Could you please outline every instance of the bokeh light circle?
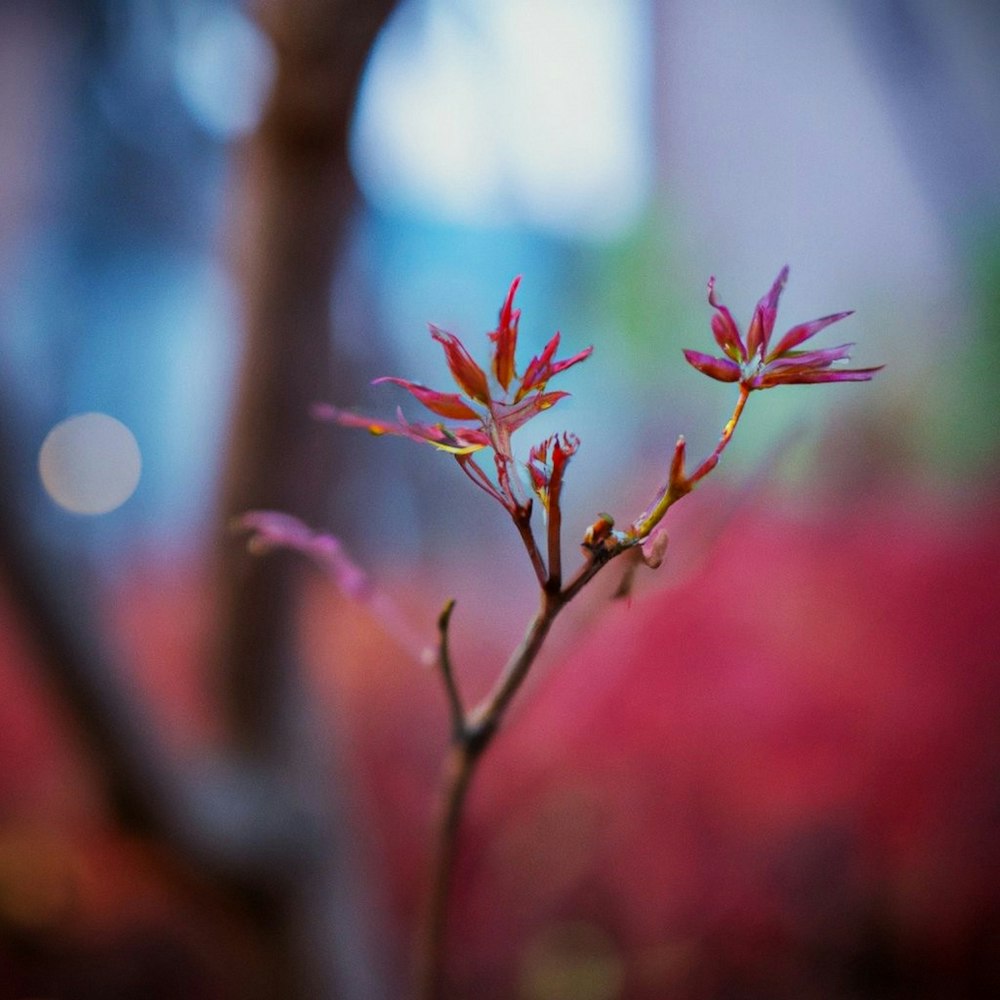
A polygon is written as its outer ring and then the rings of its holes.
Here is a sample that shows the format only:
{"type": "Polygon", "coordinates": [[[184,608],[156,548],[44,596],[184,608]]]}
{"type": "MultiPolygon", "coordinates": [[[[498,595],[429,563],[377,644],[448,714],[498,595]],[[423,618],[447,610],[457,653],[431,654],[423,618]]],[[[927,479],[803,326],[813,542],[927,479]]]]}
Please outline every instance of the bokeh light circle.
{"type": "Polygon", "coordinates": [[[38,466],[43,487],[56,504],[73,513],[93,515],[108,513],[122,505],[135,491],[141,475],[141,454],[135,436],[122,422],[104,413],[91,412],[73,416],[57,424],[46,437],[39,452],[38,466]]]}

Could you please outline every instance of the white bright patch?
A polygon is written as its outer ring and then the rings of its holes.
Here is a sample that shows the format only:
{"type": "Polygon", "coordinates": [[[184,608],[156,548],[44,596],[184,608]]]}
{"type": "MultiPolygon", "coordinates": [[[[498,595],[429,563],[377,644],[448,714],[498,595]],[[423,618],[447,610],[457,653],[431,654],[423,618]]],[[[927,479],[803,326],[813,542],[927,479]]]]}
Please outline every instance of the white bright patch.
{"type": "Polygon", "coordinates": [[[483,225],[522,223],[572,235],[609,236],[631,224],[648,194],[647,80],[638,4],[628,0],[485,0],[463,7],[427,0],[407,18],[398,18],[382,36],[363,86],[355,140],[355,164],[363,189],[376,202],[413,206],[450,220],[483,225]]]}
{"type": "Polygon", "coordinates": [[[135,437],[123,423],[106,414],[93,412],[73,416],[55,426],[45,438],[39,453],[39,470],[44,489],[57,504],[73,513],[94,515],[110,512],[125,502],[137,487],[141,472],[141,454],[135,437]]]}
{"type": "Polygon", "coordinates": [[[234,7],[223,6],[213,11],[182,20],[175,62],[175,77],[179,92],[192,116],[207,130],[223,139],[234,138],[252,131],[258,123],[275,75],[275,58],[269,41],[257,27],[234,7]]]}

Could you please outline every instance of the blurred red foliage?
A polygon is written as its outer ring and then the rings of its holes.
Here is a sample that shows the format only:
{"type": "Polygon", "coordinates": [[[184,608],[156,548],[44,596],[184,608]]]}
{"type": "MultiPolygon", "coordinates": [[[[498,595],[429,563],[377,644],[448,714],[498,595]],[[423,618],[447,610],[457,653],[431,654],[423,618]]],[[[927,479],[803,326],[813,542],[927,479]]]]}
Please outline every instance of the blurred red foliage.
{"type": "MultiPolygon", "coordinates": [[[[696,574],[672,586],[671,559],[640,595],[556,628],[566,655],[547,655],[483,766],[471,796],[458,867],[449,959],[456,997],[599,1000],[603,998],[934,998],[1000,995],[1000,878],[996,844],[1000,817],[1000,614],[1000,522],[993,507],[960,512],[904,509],[810,521],[758,511],[731,521],[696,574]]],[[[190,978],[183,996],[239,996],[222,965],[241,949],[167,881],[146,853],[101,826],[99,803],[76,788],[87,779],[65,720],[36,681],[30,659],[0,604],[0,754],[0,965],[26,989],[57,991],[74,970],[130,955],[126,930],[138,908],[190,978]],[[39,968],[56,954],[64,979],[45,979],[39,968]]],[[[368,846],[403,941],[420,911],[437,770],[446,741],[446,715],[437,678],[401,656],[364,613],[318,585],[304,606],[304,647],[354,775],[371,830],[368,846]]],[[[193,663],[205,606],[194,583],[136,579],[116,605],[114,624],[137,667],[137,677],[188,753],[214,729],[193,663]]],[[[468,687],[489,673],[510,637],[497,606],[482,635],[466,636],[456,667],[468,687]]],[[[433,577],[426,588],[400,587],[401,598],[431,626],[450,585],[433,577]]],[[[481,594],[459,594],[468,619],[489,599],[491,580],[481,579],[481,594]]],[[[111,985],[101,997],[160,996],[111,985]]],[[[145,955],[147,974],[163,957],[145,955]]]]}
{"type": "Polygon", "coordinates": [[[1000,521],[987,511],[943,525],[914,516],[867,518],[858,513],[819,525],[761,516],[731,524],[699,576],[677,590],[661,590],[611,610],[533,697],[496,751],[473,801],[472,834],[458,908],[469,996],[511,995],[483,990],[481,969],[519,973],[525,995],[542,997],[576,959],[584,920],[620,990],[595,995],[638,997],[930,997],[995,995],[1000,981],[1000,882],[996,842],[1000,815],[1000,620],[995,607],[1000,579],[1000,521]]]}

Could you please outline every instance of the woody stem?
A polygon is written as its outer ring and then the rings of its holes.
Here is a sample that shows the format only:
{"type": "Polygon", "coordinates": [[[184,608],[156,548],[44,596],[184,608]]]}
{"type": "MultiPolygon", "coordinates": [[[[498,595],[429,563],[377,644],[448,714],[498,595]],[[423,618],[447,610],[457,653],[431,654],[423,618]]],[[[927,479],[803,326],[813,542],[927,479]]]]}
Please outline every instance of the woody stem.
{"type": "Polygon", "coordinates": [[[446,685],[453,724],[453,737],[445,769],[430,892],[421,943],[418,1000],[439,1000],[444,994],[444,963],[447,914],[459,830],[467,795],[478,761],[492,741],[509,704],[525,680],[557,615],[607,563],[648,535],[672,504],[715,467],[732,437],[749,397],[749,390],[741,385],[738,400],[713,452],[690,477],[679,476],[675,483],[673,474],[659,499],[627,535],[620,535],[607,546],[590,550],[590,556],[564,588],[561,584],[559,485],[556,481],[550,503],[547,537],[549,569],[547,573],[530,525],[531,504],[519,505],[511,512],[541,586],[541,604],[518,647],[514,651],[488,695],[471,713],[462,708],[448,658],[447,631],[452,604],[447,605],[438,624],[441,633],[440,664],[446,685]]]}
{"type": "Polygon", "coordinates": [[[445,765],[441,804],[429,894],[418,955],[419,963],[417,991],[418,1000],[436,1000],[443,996],[446,921],[454,864],[457,837],[467,793],[474,769],[485,744],[474,749],[466,739],[456,738],[452,743],[445,765]]]}
{"type": "MultiPolygon", "coordinates": [[[[566,589],[554,592],[543,584],[540,605],[521,642],[513,652],[491,691],[478,706],[458,719],[445,767],[428,906],[425,916],[421,943],[418,1000],[439,1000],[444,994],[444,962],[447,913],[461,819],[470,784],[478,761],[493,740],[505,712],[530,670],[556,617],[563,608],[609,559],[592,557],[566,589]]],[[[442,651],[446,680],[450,679],[450,665],[446,657],[445,634],[448,620],[442,616],[442,651]]],[[[453,710],[459,702],[451,697],[451,685],[449,681],[449,700],[453,710]]]]}

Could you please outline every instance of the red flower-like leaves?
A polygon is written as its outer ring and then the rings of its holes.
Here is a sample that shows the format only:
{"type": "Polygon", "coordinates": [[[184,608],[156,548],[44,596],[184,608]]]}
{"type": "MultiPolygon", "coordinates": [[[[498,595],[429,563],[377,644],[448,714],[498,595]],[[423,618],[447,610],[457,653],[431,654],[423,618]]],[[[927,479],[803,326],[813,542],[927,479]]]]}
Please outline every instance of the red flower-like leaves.
{"type": "Polygon", "coordinates": [[[850,311],[838,313],[795,326],[786,332],[774,347],[770,347],[780,296],[790,271],[786,265],[780,272],[770,290],[757,304],[744,341],[730,311],[716,299],[714,277],[708,282],[708,301],[716,311],[711,322],[713,334],[724,356],[717,357],[692,350],[684,350],[685,357],[690,364],[703,373],[723,382],[739,382],[745,390],[763,389],[785,384],[807,384],[870,380],[882,366],[859,369],[837,368],[837,363],[849,360],[852,343],[831,348],[809,351],[797,350],[798,346],[826,327],[851,315],[850,311]]]}
{"type": "MultiPolygon", "coordinates": [[[[377,379],[375,384],[390,383],[403,387],[430,412],[453,423],[411,423],[398,411],[396,423],[367,418],[326,405],[314,408],[315,415],[344,425],[364,428],[377,435],[391,434],[430,444],[453,455],[472,480],[514,514],[526,509],[516,475],[512,470],[511,435],[531,418],[554,405],[568,393],[547,390],[547,382],[556,375],[590,356],[591,346],[565,360],[554,360],[561,336],[557,332],[519,377],[515,365],[520,310],[512,305],[520,280],[518,276],[512,283],[500,311],[497,329],[488,334],[493,349],[489,374],[478,365],[459,338],[432,325],[431,336],[442,345],[448,367],[461,393],[442,392],[396,376],[377,379]],[[497,474],[494,482],[471,456],[486,447],[493,450],[497,474]]],[[[561,469],[576,447],[561,448],[561,469]]],[[[529,464],[529,473],[537,492],[535,475],[529,464]]],[[[538,495],[547,503],[547,493],[538,495]]]]}
{"type": "Polygon", "coordinates": [[[561,435],[554,435],[532,448],[529,455],[528,470],[533,489],[547,512],[553,504],[558,504],[565,469],[570,459],[576,452],[580,444],[579,438],[569,432],[561,435]]]}

